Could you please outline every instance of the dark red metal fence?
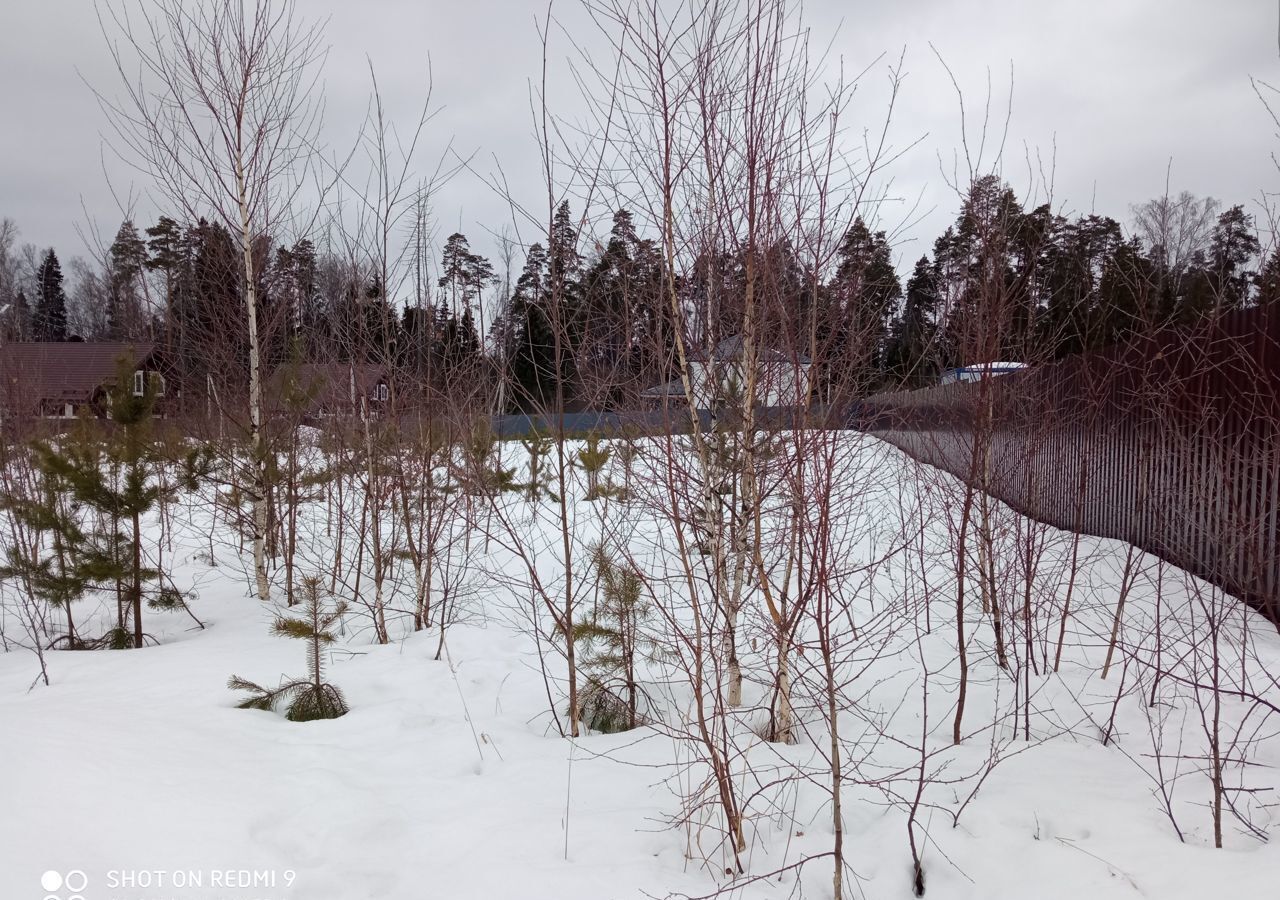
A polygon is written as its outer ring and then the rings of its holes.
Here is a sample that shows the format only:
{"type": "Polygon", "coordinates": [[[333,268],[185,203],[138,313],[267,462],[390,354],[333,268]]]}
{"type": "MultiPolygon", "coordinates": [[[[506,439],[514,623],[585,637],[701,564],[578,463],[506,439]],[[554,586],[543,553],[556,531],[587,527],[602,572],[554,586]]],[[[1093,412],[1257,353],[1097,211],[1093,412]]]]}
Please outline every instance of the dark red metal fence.
{"type": "Polygon", "coordinates": [[[1250,309],[1189,327],[1164,329],[1115,348],[972,383],[955,384],[869,398],[864,409],[873,433],[923,462],[937,466],[994,495],[1026,515],[1064,529],[1124,540],[1186,569],[1248,601],[1280,626],[1280,309],[1250,309]]]}

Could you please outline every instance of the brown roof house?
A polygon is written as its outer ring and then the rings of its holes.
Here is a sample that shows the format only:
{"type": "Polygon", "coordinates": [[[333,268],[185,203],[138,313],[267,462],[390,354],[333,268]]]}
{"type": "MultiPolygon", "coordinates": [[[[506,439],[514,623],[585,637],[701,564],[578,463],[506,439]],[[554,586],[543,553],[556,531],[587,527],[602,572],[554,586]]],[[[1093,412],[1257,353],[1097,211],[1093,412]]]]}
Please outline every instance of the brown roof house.
{"type": "Polygon", "coordinates": [[[265,390],[268,409],[275,418],[294,416],[311,420],[339,417],[359,417],[363,408],[372,414],[380,414],[389,399],[390,385],[387,368],[383,366],[352,363],[305,363],[278,367],[268,380],[265,390]]]}
{"type": "Polygon", "coordinates": [[[166,389],[163,367],[152,344],[143,342],[70,342],[12,342],[0,345],[0,416],[19,418],[73,418],[83,410],[102,418],[108,414],[107,395],[115,384],[122,360],[129,360],[133,368],[133,390],[140,396],[149,378],[157,387],[157,396],[164,398],[166,389]]]}

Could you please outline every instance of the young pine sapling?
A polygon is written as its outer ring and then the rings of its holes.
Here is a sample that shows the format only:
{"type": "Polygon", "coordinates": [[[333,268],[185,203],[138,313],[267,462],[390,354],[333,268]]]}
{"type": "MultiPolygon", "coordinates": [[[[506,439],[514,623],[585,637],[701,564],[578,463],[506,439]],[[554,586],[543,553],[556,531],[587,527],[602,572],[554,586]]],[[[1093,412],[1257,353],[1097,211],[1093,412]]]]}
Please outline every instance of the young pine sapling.
{"type": "Polygon", "coordinates": [[[578,450],[576,456],[576,465],[586,473],[587,481],[586,499],[590,501],[605,496],[607,492],[601,488],[600,475],[610,459],[612,453],[608,447],[601,447],[599,437],[592,435],[586,439],[585,446],[578,450]]]}
{"type": "Polygon", "coordinates": [[[67,649],[81,649],[85,644],[77,634],[72,611],[72,603],[81,598],[91,585],[89,572],[72,551],[87,542],[80,524],[80,505],[56,476],[42,472],[42,498],[38,500],[10,497],[0,505],[39,538],[40,546],[48,545],[49,553],[28,555],[25,548],[16,543],[7,547],[7,560],[0,568],[0,580],[19,579],[25,583],[34,597],[65,613],[67,632],[65,638],[67,649]]]}
{"type": "Polygon", "coordinates": [[[322,600],[320,579],[316,576],[304,576],[296,591],[302,596],[302,618],[279,615],[273,624],[273,632],[278,635],[307,641],[308,678],[288,680],[273,690],[233,675],[228,682],[228,688],[249,692],[250,696],[237,705],[242,709],[273,710],[282,703],[287,704],[286,718],[292,721],[306,721],[337,718],[349,711],[340,689],[324,681],[324,648],[337,640],[330,628],[347,612],[347,603],[339,601],[329,610],[322,600]]]}
{"type": "Polygon", "coordinates": [[[550,475],[546,467],[546,459],[552,447],[552,438],[536,433],[532,437],[520,441],[529,454],[528,471],[528,480],[525,486],[527,500],[532,503],[537,502],[543,494],[554,500],[559,500],[551,488],[550,475]]]}
{"type": "Polygon", "coordinates": [[[594,731],[613,733],[634,729],[641,722],[637,663],[640,658],[650,658],[657,652],[654,643],[645,637],[642,629],[650,611],[642,596],[641,574],[626,562],[618,563],[611,559],[603,545],[597,544],[592,551],[592,560],[604,596],[591,614],[574,624],[571,635],[580,648],[579,664],[587,677],[587,683],[579,695],[578,718],[594,731]]]}

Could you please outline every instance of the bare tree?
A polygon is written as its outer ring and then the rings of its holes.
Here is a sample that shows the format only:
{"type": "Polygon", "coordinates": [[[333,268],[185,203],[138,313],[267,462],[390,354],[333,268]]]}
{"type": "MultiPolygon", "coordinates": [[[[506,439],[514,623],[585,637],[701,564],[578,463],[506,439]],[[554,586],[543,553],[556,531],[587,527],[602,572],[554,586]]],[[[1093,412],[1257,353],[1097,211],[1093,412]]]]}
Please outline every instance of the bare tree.
{"type": "Polygon", "coordinates": [[[324,54],[320,25],[304,23],[294,2],[218,0],[193,7],[174,0],[159,0],[148,5],[104,2],[98,6],[99,21],[120,77],[122,92],[118,97],[96,92],[118,139],[117,150],[153,178],[162,197],[192,220],[212,215],[236,237],[242,265],[241,292],[248,347],[248,434],[247,488],[252,497],[254,574],[259,599],[269,600],[270,586],[265,545],[269,528],[268,465],[263,439],[263,387],[257,242],[287,226],[318,159],[317,139],[322,111],[315,89],[324,54]]]}

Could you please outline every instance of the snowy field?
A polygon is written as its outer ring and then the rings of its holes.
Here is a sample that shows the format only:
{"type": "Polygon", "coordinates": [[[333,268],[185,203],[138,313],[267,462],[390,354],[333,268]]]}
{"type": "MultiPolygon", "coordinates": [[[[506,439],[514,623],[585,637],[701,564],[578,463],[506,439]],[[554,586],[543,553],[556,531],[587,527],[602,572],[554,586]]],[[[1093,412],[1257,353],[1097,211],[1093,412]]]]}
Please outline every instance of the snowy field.
{"type": "MultiPolygon", "coordinates": [[[[438,623],[413,631],[413,572],[393,553],[385,564],[388,643],[379,644],[369,604],[368,555],[359,557],[359,513],[334,525],[331,497],[306,507],[298,568],[323,573],[338,556],[352,561],[337,590],[351,602],[324,676],[343,690],[351,712],[338,719],[294,724],[277,712],[237,709],[230,675],[270,684],[305,671],[304,647],[269,630],[283,603],[281,572],[271,604],[253,597],[249,556],[223,521],[210,522],[211,494],[184,497],[156,545],[205,629],[180,612],[146,612],[146,629],[157,644],[133,651],[48,652],[46,687],[9,596],[3,622],[10,650],[0,656],[0,900],[70,895],[40,884],[45,872],[82,873],[84,900],[163,898],[342,898],[579,898],[832,896],[831,735],[815,617],[799,621],[791,669],[796,723],[791,744],[763,740],[775,672],[764,605],[748,592],[738,633],[744,674],[743,703],[713,718],[745,823],[744,872],[735,876],[704,744],[695,737],[698,701],[722,697],[722,659],[700,692],[689,681],[692,621],[704,606],[688,582],[673,512],[671,462],[658,442],[643,449],[627,480],[631,497],[588,501],[581,471],[570,484],[567,522],[581,610],[594,603],[589,546],[602,539],[632,559],[653,604],[641,674],[647,723],[624,733],[561,737],[568,669],[537,586],[552,598],[564,589],[563,536],[556,502],[513,494],[477,504],[449,531],[438,576],[451,592],[443,643],[438,623]]],[[[976,580],[966,593],[968,683],[961,744],[953,744],[958,682],[955,551],[961,488],[871,438],[843,436],[836,456],[833,597],[846,897],[911,897],[913,839],[922,861],[927,898],[1149,898],[1276,897],[1280,887],[1275,821],[1280,815],[1280,645],[1274,627],[1184,574],[1113,541],[1071,538],[994,508],[990,565],[1005,617],[1006,667],[998,666],[991,615],[982,613],[976,580]],[[1210,748],[1215,739],[1228,793],[1221,851],[1214,848],[1210,748]],[[1101,678],[1120,596],[1125,600],[1109,673],[1101,678]],[[1053,666],[1062,621],[1067,623],[1060,664],[1053,666]]],[[[76,606],[83,629],[112,615],[115,601],[104,595],[76,606]]],[[[777,585],[788,585],[786,537],[772,532],[777,585]]],[[[523,471],[525,450],[507,447],[508,465],[523,471]]],[[[624,480],[616,458],[607,471],[616,484],[624,480]]]]}

